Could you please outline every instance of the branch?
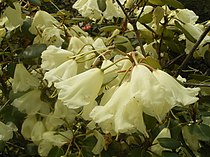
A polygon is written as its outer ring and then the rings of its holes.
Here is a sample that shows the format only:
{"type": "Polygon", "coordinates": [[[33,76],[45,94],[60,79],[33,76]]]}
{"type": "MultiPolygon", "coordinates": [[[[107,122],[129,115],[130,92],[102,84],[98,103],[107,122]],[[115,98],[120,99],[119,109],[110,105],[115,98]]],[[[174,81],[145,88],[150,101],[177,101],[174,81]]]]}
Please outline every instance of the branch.
{"type": "Polygon", "coordinates": [[[179,75],[183,68],[185,68],[189,61],[192,59],[193,55],[193,54],[202,41],[208,33],[210,30],[210,23],[205,30],[201,35],[194,45],[191,50],[182,63],[177,70],[176,75],[175,73],[175,77],[179,75]]]}
{"type": "Polygon", "coordinates": [[[136,25],[136,21],[132,20],[127,13],[125,9],[122,5],[119,0],[116,0],[116,1],[122,10],[126,17],[133,27],[135,33],[138,41],[139,43],[140,48],[143,55],[146,56],[146,55],[143,45],[139,32],[136,25]]]}

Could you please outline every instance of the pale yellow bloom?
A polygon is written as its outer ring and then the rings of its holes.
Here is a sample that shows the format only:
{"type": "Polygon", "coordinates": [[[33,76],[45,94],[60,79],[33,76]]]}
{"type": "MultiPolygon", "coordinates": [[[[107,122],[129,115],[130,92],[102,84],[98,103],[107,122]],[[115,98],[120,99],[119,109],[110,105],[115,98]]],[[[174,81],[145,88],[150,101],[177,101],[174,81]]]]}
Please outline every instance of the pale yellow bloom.
{"type": "Polygon", "coordinates": [[[4,13],[7,17],[8,19],[8,23],[12,25],[14,27],[15,27],[19,26],[23,24],[23,21],[21,11],[21,6],[19,2],[14,2],[16,3],[13,3],[15,7],[15,9],[11,8],[12,7],[7,7],[4,12],[4,13]]]}
{"type": "Polygon", "coordinates": [[[15,70],[13,83],[12,81],[12,88],[14,93],[26,91],[30,89],[31,88],[38,88],[39,84],[39,80],[35,77],[30,74],[26,69],[23,64],[17,64],[15,70]]]}
{"type": "Polygon", "coordinates": [[[59,101],[60,100],[67,106],[74,109],[77,108],[87,105],[94,101],[98,94],[102,85],[103,80],[104,76],[103,72],[99,69],[97,68],[93,68],[95,69],[91,69],[60,82],[59,83],[55,83],[55,87],[59,90],[58,97],[59,101]]]}
{"type": "Polygon", "coordinates": [[[37,29],[39,29],[43,30],[47,27],[51,27],[55,25],[59,25],[59,23],[53,16],[46,12],[41,10],[37,11],[33,19],[33,21],[30,28],[29,27],[29,31],[33,34],[37,34],[37,29]]]}
{"type": "MultiPolygon", "coordinates": [[[[180,84],[171,76],[165,72],[160,70],[155,70],[154,69],[153,74],[155,77],[159,82],[159,83],[167,89],[173,94],[173,97],[177,104],[172,105],[187,105],[195,103],[199,98],[195,97],[197,96],[199,91],[200,91],[200,88],[186,88],[180,84]]],[[[165,96],[162,97],[166,97],[166,94],[165,96]]]]}
{"type": "Polygon", "coordinates": [[[42,61],[41,67],[45,70],[50,70],[56,68],[60,65],[66,61],[67,61],[70,59],[68,58],[74,55],[71,51],[70,53],[70,51],[59,48],[53,45],[50,45],[46,50],[42,52],[42,57],[41,55],[42,61]]]}
{"type": "Polygon", "coordinates": [[[143,107],[143,111],[147,114],[151,116],[156,117],[156,119],[160,121],[171,108],[174,103],[175,102],[171,92],[165,87],[161,85],[150,70],[146,67],[142,65],[138,65],[133,68],[131,76],[131,89],[132,95],[143,107]]]}
{"type": "Polygon", "coordinates": [[[49,87],[53,84],[52,83],[61,81],[69,78],[77,74],[77,64],[75,60],[68,60],[57,67],[53,69],[52,69],[45,73],[44,78],[45,79],[48,81],[48,85],[49,87]]]}
{"type": "Polygon", "coordinates": [[[0,121],[0,140],[4,141],[8,141],[8,140],[12,139],[13,135],[13,131],[11,127],[7,125],[0,121]]]}
{"type": "Polygon", "coordinates": [[[132,98],[130,90],[130,84],[129,82],[125,82],[117,89],[116,90],[113,95],[107,103],[103,106],[97,106],[91,111],[90,116],[93,120],[95,122],[102,128],[103,132],[108,133],[112,133],[113,135],[117,133],[126,133],[133,132],[138,130],[144,134],[147,135],[142,115],[143,110],[141,104],[139,104],[136,100],[132,98]]]}

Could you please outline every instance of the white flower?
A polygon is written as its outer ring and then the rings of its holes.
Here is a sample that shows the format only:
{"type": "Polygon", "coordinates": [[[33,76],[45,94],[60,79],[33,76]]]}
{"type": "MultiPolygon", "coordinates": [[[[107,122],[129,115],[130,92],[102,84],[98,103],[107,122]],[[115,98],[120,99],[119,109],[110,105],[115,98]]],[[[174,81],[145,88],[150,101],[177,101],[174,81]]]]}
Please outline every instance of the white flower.
{"type": "Polygon", "coordinates": [[[11,127],[7,125],[0,121],[0,140],[4,141],[8,141],[8,140],[12,139],[13,135],[13,131],[11,127]]]}
{"type": "Polygon", "coordinates": [[[23,21],[21,11],[21,6],[19,2],[14,2],[16,3],[13,3],[15,7],[15,9],[11,8],[12,7],[7,7],[4,12],[4,13],[7,17],[8,18],[8,22],[14,27],[15,27],[19,26],[23,24],[23,21]]]}
{"type": "Polygon", "coordinates": [[[94,154],[100,154],[101,152],[105,147],[105,140],[102,134],[96,130],[93,131],[95,138],[96,136],[97,142],[92,151],[94,154]]]}
{"type": "Polygon", "coordinates": [[[60,147],[65,144],[69,142],[70,142],[70,141],[73,137],[72,131],[70,130],[62,132],[51,131],[48,131],[43,133],[42,141],[40,143],[38,147],[38,151],[39,155],[43,156],[47,156],[49,152],[52,148],[53,146],[57,146],[60,147]]]}
{"type": "Polygon", "coordinates": [[[45,79],[48,81],[48,86],[49,88],[52,84],[52,83],[61,81],[69,78],[77,74],[77,64],[75,60],[68,60],[57,67],[45,73],[44,78],[45,79]]]}
{"type": "Polygon", "coordinates": [[[171,138],[170,130],[167,128],[163,128],[154,140],[152,144],[153,144],[150,148],[152,152],[157,153],[155,154],[161,155],[161,154],[163,150],[167,150],[168,149],[164,148],[159,144],[158,139],[161,138],[171,138]]]}
{"type": "Polygon", "coordinates": [[[4,28],[0,28],[0,45],[1,43],[1,42],[6,34],[6,29],[4,28]]]}
{"type": "Polygon", "coordinates": [[[45,70],[49,70],[53,69],[57,67],[66,61],[70,59],[68,58],[72,56],[75,55],[71,52],[57,47],[53,45],[50,45],[46,50],[42,52],[42,57],[41,55],[42,61],[41,67],[45,70]]]}
{"type": "Polygon", "coordinates": [[[31,137],[31,133],[34,126],[37,121],[36,116],[35,115],[31,115],[27,117],[24,121],[21,128],[21,134],[22,134],[24,138],[29,140],[31,137]]]}
{"type": "MultiPolygon", "coordinates": [[[[199,91],[200,91],[200,88],[186,88],[184,87],[180,84],[171,76],[165,72],[160,70],[155,70],[154,69],[153,74],[157,80],[158,80],[160,84],[169,90],[173,95],[173,96],[177,103],[184,105],[188,105],[196,102],[199,98],[195,97],[197,96],[199,91]]],[[[165,97],[164,94],[163,97],[165,97]]]]}
{"type": "Polygon", "coordinates": [[[55,83],[55,87],[59,90],[60,90],[58,94],[58,99],[60,100],[67,106],[74,109],[77,108],[87,105],[94,101],[98,94],[102,85],[103,80],[104,76],[103,72],[99,69],[98,68],[94,68],[84,72],[65,80],[58,83],[55,83]]]}
{"type": "MultiPolygon", "coordinates": [[[[28,113],[26,114],[31,115],[38,113],[36,112],[41,111],[41,109],[46,107],[49,108],[49,105],[46,103],[40,100],[41,91],[36,89],[37,90],[33,90],[28,92],[22,96],[18,98],[15,99],[12,103],[12,105],[16,107],[20,111],[24,113],[28,113]]],[[[46,112],[45,114],[47,114],[46,112]]]]}
{"type": "Polygon", "coordinates": [[[161,120],[165,115],[171,109],[173,104],[174,104],[174,100],[171,93],[163,86],[162,86],[154,76],[152,72],[146,67],[142,65],[138,65],[133,68],[131,76],[131,89],[132,95],[139,103],[143,105],[143,111],[147,114],[156,118],[157,120],[161,121],[161,120]]]}
{"type": "Polygon", "coordinates": [[[78,0],[74,3],[73,8],[78,10],[78,11],[83,17],[87,17],[94,20],[99,19],[102,17],[101,12],[99,9],[98,5],[97,0],[78,0]]]}
{"type": "Polygon", "coordinates": [[[129,82],[125,82],[117,89],[116,90],[113,95],[107,103],[103,106],[97,106],[91,111],[90,116],[93,120],[95,122],[102,128],[103,132],[108,133],[116,134],[121,133],[132,132],[138,130],[144,134],[147,135],[146,131],[146,127],[145,127],[142,115],[142,106],[135,101],[136,100],[132,98],[130,94],[130,84],[129,82]]]}
{"type": "Polygon", "coordinates": [[[114,19],[112,18],[115,17],[119,17],[123,18],[125,16],[123,12],[119,6],[118,6],[116,2],[114,4],[112,0],[106,0],[106,9],[103,13],[104,17],[108,20],[114,19]]]}
{"type": "Polygon", "coordinates": [[[61,35],[65,34],[64,33],[62,30],[56,27],[52,27],[54,26],[50,27],[47,27],[44,29],[42,34],[40,36],[39,34],[34,38],[34,42],[32,43],[36,44],[39,43],[43,43],[47,45],[53,45],[57,47],[61,47],[63,42],[65,41],[63,40],[65,39],[61,38],[61,35]]]}
{"type": "Polygon", "coordinates": [[[17,64],[15,70],[13,83],[12,81],[12,88],[14,93],[26,91],[31,88],[38,88],[39,84],[39,80],[35,77],[30,74],[26,69],[23,64],[17,64]]]}
{"type": "Polygon", "coordinates": [[[34,126],[31,132],[31,139],[35,144],[39,144],[42,139],[43,135],[43,134],[46,130],[46,129],[42,121],[37,121],[34,125],[34,126]]]}
{"type": "Polygon", "coordinates": [[[192,10],[186,9],[176,9],[175,14],[175,18],[179,19],[180,20],[184,23],[188,23],[195,24],[195,23],[198,19],[200,17],[196,15],[192,10]]]}
{"type": "Polygon", "coordinates": [[[29,31],[33,34],[37,34],[37,29],[43,29],[47,27],[51,27],[55,25],[59,25],[59,23],[53,16],[48,13],[44,11],[38,10],[40,11],[37,11],[35,15],[32,23],[30,29],[29,27],[29,31]]]}

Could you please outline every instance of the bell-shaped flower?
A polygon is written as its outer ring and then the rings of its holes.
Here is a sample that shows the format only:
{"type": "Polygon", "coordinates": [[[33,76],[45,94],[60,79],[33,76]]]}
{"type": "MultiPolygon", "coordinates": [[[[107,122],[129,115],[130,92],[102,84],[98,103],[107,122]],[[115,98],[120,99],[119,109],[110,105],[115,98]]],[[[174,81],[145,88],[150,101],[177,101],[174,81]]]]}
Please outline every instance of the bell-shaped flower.
{"type": "Polygon", "coordinates": [[[162,152],[163,151],[168,149],[164,148],[159,144],[158,139],[161,138],[171,138],[170,130],[167,128],[163,128],[154,140],[152,144],[153,144],[150,148],[151,151],[161,156],[162,152]]]}
{"type": "Polygon", "coordinates": [[[199,17],[199,16],[196,15],[192,10],[186,9],[176,9],[175,13],[175,17],[173,18],[176,18],[183,22],[184,23],[188,23],[195,24],[199,17]]]}
{"type": "Polygon", "coordinates": [[[7,7],[4,12],[4,13],[7,17],[8,18],[8,22],[14,27],[16,27],[22,25],[23,23],[22,15],[21,10],[21,6],[19,2],[16,2],[12,4],[15,6],[15,9],[11,8],[12,7],[7,7]]]}
{"type": "Polygon", "coordinates": [[[112,0],[106,0],[106,8],[104,12],[103,13],[104,19],[105,17],[108,21],[109,20],[113,19],[113,17],[119,17],[123,18],[125,16],[122,10],[115,1],[115,3],[114,4],[112,0]]]}
{"type": "Polygon", "coordinates": [[[38,34],[34,39],[33,44],[40,44],[53,45],[57,47],[61,47],[63,42],[64,42],[64,39],[60,36],[64,34],[64,32],[60,29],[56,27],[52,27],[54,26],[50,27],[46,27],[43,31],[41,35],[38,34]]]}
{"type": "Polygon", "coordinates": [[[35,15],[32,23],[30,29],[29,27],[29,31],[33,34],[37,34],[37,29],[41,29],[44,30],[44,28],[49,27],[56,25],[59,25],[59,23],[53,16],[46,12],[41,10],[37,11],[35,15]]]}
{"type": "Polygon", "coordinates": [[[31,133],[35,124],[36,124],[37,120],[35,115],[31,115],[27,117],[22,124],[21,131],[21,133],[25,139],[29,140],[31,137],[31,133]]]}
{"type": "Polygon", "coordinates": [[[31,115],[35,114],[43,108],[45,108],[45,106],[49,107],[49,105],[45,102],[41,101],[40,97],[41,93],[41,91],[36,89],[37,90],[33,90],[28,92],[22,96],[18,98],[15,99],[12,103],[13,107],[14,106],[20,111],[24,113],[28,113],[26,114],[31,115]]]}
{"type": "Polygon", "coordinates": [[[65,62],[58,66],[58,67],[48,71],[48,72],[45,73],[44,78],[45,79],[48,81],[48,86],[49,88],[52,84],[52,83],[61,81],[69,78],[77,74],[77,64],[75,60],[69,60],[65,62]]]}
{"type": "Polygon", "coordinates": [[[12,88],[14,93],[27,91],[28,90],[31,88],[38,88],[39,84],[39,80],[35,77],[30,74],[26,69],[23,64],[17,64],[15,70],[13,83],[12,81],[12,88]]]}
{"type": "Polygon", "coordinates": [[[68,106],[69,108],[73,108],[73,109],[81,107],[89,104],[94,101],[96,97],[97,97],[103,82],[104,76],[103,72],[99,69],[97,68],[93,68],[95,69],[91,69],[65,80],[58,83],[55,83],[55,87],[59,90],[58,97],[58,99],[62,101],[64,105],[68,106]]]}
{"type": "Polygon", "coordinates": [[[69,142],[73,138],[73,134],[71,130],[66,131],[62,132],[48,131],[43,133],[42,140],[39,145],[38,147],[38,151],[39,155],[43,156],[47,156],[50,151],[54,145],[55,146],[60,147],[65,144],[69,142]]]}
{"type": "MultiPolygon", "coordinates": [[[[175,100],[178,104],[187,105],[194,103],[197,101],[198,101],[199,98],[195,97],[197,96],[199,91],[200,91],[200,88],[186,88],[180,84],[171,76],[165,72],[160,70],[155,70],[154,69],[153,74],[155,77],[159,82],[159,83],[170,91],[170,93],[172,93],[175,100]]],[[[163,97],[165,97],[164,95],[163,97]]]]}
{"type": "Polygon", "coordinates": [[[94,20],[99,19],[102,17],[101,12],[101,11],[98,6],[98,4],[96,0],[78,0],[74,3],[73,8],[78,10],[78,11],[83,17],[87,17],[94,20]]]}
{"type": "Polygon", "coordinates": [[[39,144],[40,142],[43,138],[43,134],[46,130],[46,129],[42,121],[37,121],[34,125],[34,126],[31,132],[31,139],[35,144],[39,144]]]}
{"type": "Polygon", "coordinates": [[[50,45],[46,50],[42,52],[42,57],[41,55],[42,61],[41,67],[45,70],[49,70],[53,69],[57,67],[66,61],[70,59],[68,58],[72,56],[75,55],[71,52],[57,47],[53,45],[50,45]]]}
{"type": "Polygon", "coordinates": [[[93,149],[92,150],[93,153],[96,154],[100,154],[101,152],[105,147],[105,141],[104,137],[101,133],[96,130],[94,130],[93,133],[97,140],[97,142],[93,149]]]}
{"type": "Polygon", "coordinates": [[[142,113],[142,106],[135,101],[136,100],[132,98],[130,94],[130,84],[129,82],[125,82],[117,89],[116,90],[113,95],[107,103],[103,106],[97,106],[91,111],[90,116],[96,124],[97,123],[102,128],[103,132],[108,133],[116,134],[121,133],[129,133],[138,130],[144,134],[147,135],[146,130],[146,128],[144,124],[142,113]]]}
{"type": "Polygon", "coordinates": [[[0,121],[0,141],[7,141],[11,139],[12,139],[13,135],[13,131],[11,127],[7,125],[0,121]]]}
{"type": "Polygon", "coordinates": [[[172,95],[169,90],[160,84],[149,69],[146,66],[142,65],[138,65],[133,68],[131,76],[131,82],[130,80],[131,85],[131,89],[132,95],[138,102],[142,104],[143,108],[143,111],[147,114],[154,117],[158,120],[160,121],[171,108],[174,103],[174,98],[173,100],[172,95]]]}

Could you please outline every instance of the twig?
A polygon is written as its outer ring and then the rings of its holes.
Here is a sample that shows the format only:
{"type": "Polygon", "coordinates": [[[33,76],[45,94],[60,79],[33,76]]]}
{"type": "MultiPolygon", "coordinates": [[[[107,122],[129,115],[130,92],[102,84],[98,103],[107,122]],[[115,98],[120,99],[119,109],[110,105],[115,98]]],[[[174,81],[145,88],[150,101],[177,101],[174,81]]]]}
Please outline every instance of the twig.
{"type": "Polygon", "coordinates": [[[122,5],[119,0],[116,0],[116,1],[122,10],[126,17],[133,27],[134,31],[136,35],[137,40],[138,40],[141,51],[144,56],[146,56],[146,55],[143,45],[139,32],[137,28],[136,23],[137,21],[131,19],[127,13],[125,9],[122,5]]]}
{"type": "Polygon", "coordinates": [[[210,23],[205,30],[201,35],[194,45],[191,50],[182,63],[177,70],[176,75],[175,73],[175,77],[177,77],[179,75],[183,68],[187,67],[186,66],[193,56],[193,54],[202,41],[208,33],[210,30],[210,23]]]}

